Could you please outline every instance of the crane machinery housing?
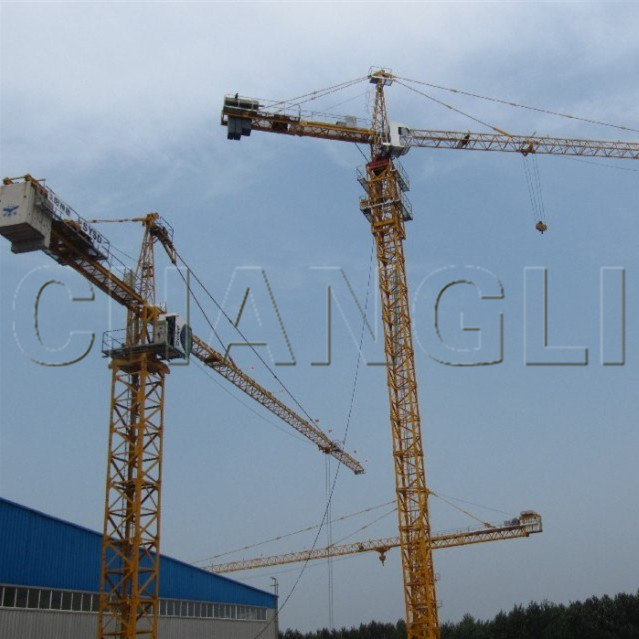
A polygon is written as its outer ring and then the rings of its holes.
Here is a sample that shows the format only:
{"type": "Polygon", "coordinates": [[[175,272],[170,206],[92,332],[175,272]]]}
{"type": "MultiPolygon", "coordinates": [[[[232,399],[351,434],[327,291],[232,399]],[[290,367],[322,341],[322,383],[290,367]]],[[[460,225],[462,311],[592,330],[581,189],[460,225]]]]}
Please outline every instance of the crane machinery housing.
{"type": "Polygon", "coordinates": [[[173,229],[156,213],[127,220],[142,224],[144,231],[142,245],[135,269],[122,268],[112,254],[109,241],[42,182],[29,175],[20,178],[5,178],[0,189],[0,234],[10,240],[13,253],[41,250],[61,265],[68,265],[127,310],[126,329],[120,334],[106,334],[102,352],[111,359],[111,400],[98,629],[98,639],[156,639],[159,603],[160,527],[164,421],[164,389],[170,361],[192,356],[233,384],[317,445],[321,451],[334,457],[357,474],[364,472],[361,464],[309,420],[297,414],[220,353],[194,334],[178,315],[166,312],[156,301],[154,247],[161,244],[173,265],[178,263],[179,255],[173,243],[173,229]]]}
{"type": "Polygon", "coordinates": [[[432,553],[433,545],[429,513],[429,492],[426,481],[410,310],[404,251],[407,222],[413,219],[412,208],[405,195],[409,188],[408,179],[397,160],[412,147],[459,150],[501,151],[522,154],[550,154],[627,159],[639,159],[639,143],[528,135],[512,135],[496,128],[491,133],[416,129],[390,121],[387,110],[385,88],[402,81],[388,69],[370,69],[368,76],[326,89],[325,94],[368,80],[374,87],[374,101],[370,126],[359,126],[355,118],[328,119],[324,114],[301,115],[300,103],[321,96],[322,91],[314,91],[294,100],[288,109],[287,101],[278,100],[265,107],[260,99],[243,97],[238,94],[225,96],[220,123],[227,128],[227,139],[238,140],[255,130],[299,137],[309,137],[367,145],[371,151],[364,171],[358,173],[358,180],[366,192],[360,201],[360,209],[365,217],[375,241],[381,301],[394,463],[399,535],[408,639],[439,639],[440,634],[432,553]]]}

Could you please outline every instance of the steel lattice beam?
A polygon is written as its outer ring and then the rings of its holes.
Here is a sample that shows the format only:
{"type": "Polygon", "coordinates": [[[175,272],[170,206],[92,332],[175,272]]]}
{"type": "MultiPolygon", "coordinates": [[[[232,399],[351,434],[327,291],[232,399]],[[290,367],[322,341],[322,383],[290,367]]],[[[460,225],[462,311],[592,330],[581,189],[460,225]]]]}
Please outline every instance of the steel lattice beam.
{"type": "Polygon", "coordinates": [[[332,456],[337,459],[356,474],[364,473],[364,469],[361,464],[334,442],[321,430],[289,408],[272,394],[236,366],[233,362],[210,347],[194,335],[192,355],[236,386],[317,445],[321,451],[332,456]]]}
{"type": "Polygon", "coordinates": [[[142,354],[133,360],[113,360],[110,366],[113,372],[105,516],[103,543],[99,619],[99,639],[153,639],[157,637],[161,480],[164,402],[164,377],[170,370],[165,364],[146,354],[142,354]]]}
{"type": "MultiPolygon", "coordinates": [[[[335,557],[373,551],[378,552],[382,557],[389,550],[400,546],[400,538],[396,536],[342,545],[337,545],[309,550],[305,550],[270,556],[209,565],[206,570],[216,573],[227,573],[335,557]]],[[[524,538],[536,533],[542,533],[542,524],[541,517],[535,513],[531,513],[526,517],[522,516],[521,523],[498,526],[485,527],[475,530],[460,530],[444,533],[434,534],[431,538],[432,549],[434,550],[507,539],[524,538]]]]}

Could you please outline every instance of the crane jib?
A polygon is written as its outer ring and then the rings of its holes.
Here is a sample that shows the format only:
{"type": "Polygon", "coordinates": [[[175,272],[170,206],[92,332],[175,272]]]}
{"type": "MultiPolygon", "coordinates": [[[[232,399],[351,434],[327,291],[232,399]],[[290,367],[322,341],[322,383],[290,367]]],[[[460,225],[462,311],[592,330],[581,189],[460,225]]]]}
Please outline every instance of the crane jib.
{"type": "MultiPolygon", "coordinates": [[[[386,152],[393,157],[401,155],[413,147],[467,150],[514,152],[526,155],[532,153],[629,159],[639,159],[639,142],[605,140],[592,140],[588,139],[501,133],[481,133],[462,131],[413,129],[402,124],[390,122],[384,132],[386,152]]],[[[305,119],[289,111],[271,111],[263,109],[256,99],[227,96],[223,106],[221,124],[227,127],[227,139],[238,140],[256,130],[297,136],[321,138],[363,144],[373,144],[374,129],[355,126],[348,118],[332,121],[316,119],[305,119]]]]}

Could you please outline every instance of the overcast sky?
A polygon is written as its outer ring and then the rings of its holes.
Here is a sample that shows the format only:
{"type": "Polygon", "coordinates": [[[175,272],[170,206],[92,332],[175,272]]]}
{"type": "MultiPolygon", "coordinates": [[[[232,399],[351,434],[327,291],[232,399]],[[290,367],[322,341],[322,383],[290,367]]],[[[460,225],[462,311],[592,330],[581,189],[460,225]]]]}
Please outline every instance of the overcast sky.
{"type": "MultiPolygon", "coordinates": [[[[396,534],[394,491],[384,368],[365,365],[383,359],[377,293],[370,272],[371,236],[359,209],[355,169],[365,161],[358,149],[345,144],[255,133],[239,142],[228,142],[219,115],[225,93],[281,100],[365,76],[371,66],[383,65],[403,77],[630,127],[625,131],[422,87],[428,94],[509,132],[636,140],[638,136],[639,4],[631,2],[369,3],[26,3],[3,2],[1,8],[0,175],[36,174],[86,218],[160,212],[175,228],[175,244],[231,316],[236,317],[247,287],[252,292],[239,325],[251,341],[268,343],[261,353],[294,396],[334,438],[344,438],[352,395],[355,399],[345,447],[365,463],[367,474],[356,478],[342,467],[336,480],[333,517],[381,506],[333,525],[333,540],[353,541],[396,534]],[[345,273],[377,339],[365,332],[357,385],[353,391],[362,320],[340,270],[345,273]],[[312,366],[327,359],[327,286],[333,291],[331,366],[312,366]],[[262,272],[268,281],[287,335],[279,324],[262,272]]],[[[402,161],[411,178],[414,217],[406,242],[429,486],[484,520],[498,522],[531,508],[544,516],[544,533],[533,538],[438,551],[435,560],[442,620],[459,620],[466,611],[485,619],[518,603],[546,599],[561,602],[638,589],[637,492],[638,273],[637,162],[542,157],[523,159],[516,155],[413,149],[402,161]],[[549,233],[538,235],[525,171],[538,171],[549,233]],[[439,290],[456,280],[473,281],[447,289],[440,308],[441,342],[434,329],[434,300],[439,290]],[[543,268],[548,269],[548,347],[543,349],[543,268]],[[496,365],[463,367],[443,364],[449,358],[458,363],[503,360],[496,365]],[[625,280],[625,342],[620,327],[625,280]],[[503,315],[503,359],[498,329],[503,315]]],[[[110,376],[97,346],[105,329],[123,327],[125,316],[98,293],[94,302],[70,301],[69,297],[90,297],[89,285],[39,252],[15,256],[4,239],[0,244],[0,492],[2,496],[98,530],[102,528],[110,376]],[[39,345],[33,326],[33,304],[40,285],[53,278],[66,285],[49,287],[42,298],[39,345]],[[93,333],[97,344],[79,364],[63,367],[41,367],[29,359],[71,360],[85,350],[93,333]]],[[[326,500],[326,464],[322,455],[257,406],[252,413],[236,390],[192,365],[174,368],[167,382],[162,548],[164,553],[193,562],[320,523],[326,500]]],[[[375,556],[363,555],[334,562],[334,625],[396,620],[404,615],[398,552],[392,550],[383,568],[375,556]]],[[[281,614],[281,628],[314,629],[328,624],[329,571],[325,563],[309,565],[281,614]]],[[[386,90],[391,118],[419,128],[486,131],[481,125],[396,84],[386,90]]],[[[365,81],[308,108],[368,118],[371,93],[365,81]]],[[[299,566],[240,575],[249,584],[268,590],[275,575],[283,601],[298,580],[299,566]]],[[[137,252],[141,231],[135,224],[103,227],[125,263],[137,252]]],[[[248,348],[233,348],[238,363],[289,403],[293,402],[248,348]]],[[[478,523],[432,498],[432,530],[474,526],[478,523]]],[[[310,547],[313,531],[226,557],[230,559],[310,547]]],[[[176,273],[162,271],[160,298],[181,312],[186,298],[176,273]]],[[[209,338],[205,318],[193,311],[194,331],[209,338]]],[[[199,292],[210,319],[218,318],[214,304],[199,292]]],[[[237,343],[238,337],[220,321],[223,340],[237,343]]]]}

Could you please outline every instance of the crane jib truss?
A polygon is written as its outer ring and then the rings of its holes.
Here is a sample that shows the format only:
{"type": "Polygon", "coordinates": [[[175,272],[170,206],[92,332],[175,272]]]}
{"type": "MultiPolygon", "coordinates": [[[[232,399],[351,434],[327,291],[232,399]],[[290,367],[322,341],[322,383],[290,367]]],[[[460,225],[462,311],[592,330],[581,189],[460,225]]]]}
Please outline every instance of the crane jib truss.
{"type": "MultiPolygon", "coordinates": [[[[465,150],[515,152],[525,154],[534,153],[560,155],[600,157],[623,159],[639,159],[639,143],[635,142],[587,139],[501,133],[480,133],[464,131],[430,130],[413,129],[401,126],[398,130],[399,140],[404,148],[417,147],[465,150]]],[[[239,120],[245,122],[243,135],[249,134],[251,130],[272,132],[294,136],[313,137],[369,145],[374,141],[374,130],[367,128],[349,126],[345,123],[302,119],[291,115],[274,113],[260,110],[257,106],[233,106],[234,97],[227,96],[222,112],[221,123],[228,127],[231,122],[239,120]]]]}
{"type": "MultiPolygon", "coordinates": [[[[372,551],[379,553],[381,559],[385,559],[385,554],[391,549],[401,546],[398,536],[340,545],[336,545],[269,556],[208,565],[206,569],[215,573],[227,573],[269,567],[332,557],[337,557],[372,551]]],[[[435,533],[430,537],[433,550],[507,539],[523,538],[542,532],[542,521],[540,516],[531,511],[526,511],[517,519],[499,526],[486,526],[473,530],[463,530],[444,533],[435,533]]]]}

